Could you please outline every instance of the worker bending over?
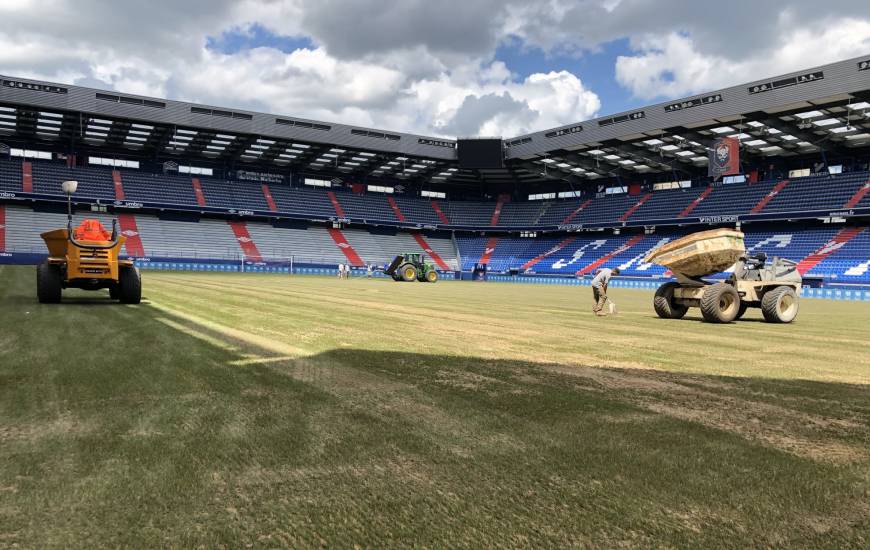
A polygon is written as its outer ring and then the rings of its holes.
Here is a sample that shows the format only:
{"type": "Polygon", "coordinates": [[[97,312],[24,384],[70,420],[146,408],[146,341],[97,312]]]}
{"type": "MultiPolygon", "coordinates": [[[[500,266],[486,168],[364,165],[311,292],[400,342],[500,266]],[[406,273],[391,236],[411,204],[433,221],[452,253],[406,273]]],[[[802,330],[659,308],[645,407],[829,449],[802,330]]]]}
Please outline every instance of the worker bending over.
{"type": "Polygon", "coordinates": [[[598,316],[606,316],[607,314],[603,309],[607,299],[607,290],[609,282],[612,276],[620,274],[619,268],[613,268],[612,270],[608,268],[602,268],[596,274],[591,283],[595,305],[593,308],[593,313],[598,316]]]}

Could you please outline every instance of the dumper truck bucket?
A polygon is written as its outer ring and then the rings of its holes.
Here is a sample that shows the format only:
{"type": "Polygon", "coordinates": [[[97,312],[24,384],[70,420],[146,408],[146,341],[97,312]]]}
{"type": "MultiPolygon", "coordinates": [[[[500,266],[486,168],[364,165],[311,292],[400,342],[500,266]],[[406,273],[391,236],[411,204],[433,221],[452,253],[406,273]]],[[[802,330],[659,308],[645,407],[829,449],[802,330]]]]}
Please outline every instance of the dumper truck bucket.
{"type": "Polygon", "coordinates": [[[117,222],[113,220],[113,228],[111,240],[77,240],[70,221],[66,229],[58,229],[42,233],[41,236],[45,243],[49,251],[49,256],[57,258],[62,258],[68,256],[69,246],[71,245],[78,248],[97,249],[111,249],[120,248],[127,239],[118,233],[116,224],[117,222]]]}
{"type": "Polygon", "coordinates": [[[737,262],[745,253],[744,234],[739,231],[728,229],[715,229],[695,233],[666,244],[649,253],[645,259],[645,262],[663,266],[674,272],[690,278],[705,277],[726,270],[737,262]]]}
{"type": "Polygon", "coordinates": [[[387,275],[392,276],[395,272],[404,259],[402,255],[397,255],[394,259],[385,270],[384,273],[387,275]]]}

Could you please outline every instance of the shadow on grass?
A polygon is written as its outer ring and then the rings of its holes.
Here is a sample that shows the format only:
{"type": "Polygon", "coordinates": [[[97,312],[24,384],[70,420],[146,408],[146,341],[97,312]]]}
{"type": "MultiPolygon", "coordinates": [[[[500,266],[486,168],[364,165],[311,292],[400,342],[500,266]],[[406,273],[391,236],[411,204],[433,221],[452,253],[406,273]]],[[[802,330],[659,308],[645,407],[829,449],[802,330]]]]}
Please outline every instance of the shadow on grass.
{"type": "MultiPolygon", "coordinates": [[[[258,327],[208,326],[148,305],[108,308],[37,306],[27,321],[13,313],[0,317],[0,330],[15,337],[15,349],[0,347],[0,542],[27,546],[241,546],[247,544],[286,546],[336,545],[609,546],[770,546],[794,544],[848,546],[866,540],[868,416],[867,387],[813,382],[733,378],[433,354],[341,348],[309,355],[258,334],[258,327]]],[[[112,302],[86,300],[73,306],[112,302]]]]}

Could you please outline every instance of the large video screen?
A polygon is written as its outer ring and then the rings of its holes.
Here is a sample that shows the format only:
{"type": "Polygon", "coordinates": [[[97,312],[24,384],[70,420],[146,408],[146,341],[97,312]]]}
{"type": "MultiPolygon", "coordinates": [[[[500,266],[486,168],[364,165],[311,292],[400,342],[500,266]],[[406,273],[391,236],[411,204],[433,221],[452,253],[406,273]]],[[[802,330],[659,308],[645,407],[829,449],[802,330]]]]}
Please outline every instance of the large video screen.
{"type": "Polygon", "coordinates": [[[459,168],[471,170],[476,169],[498,169],[504,167],[504,157],[502,139],[460,139],[457,144],[458,152],[459,168]]]}

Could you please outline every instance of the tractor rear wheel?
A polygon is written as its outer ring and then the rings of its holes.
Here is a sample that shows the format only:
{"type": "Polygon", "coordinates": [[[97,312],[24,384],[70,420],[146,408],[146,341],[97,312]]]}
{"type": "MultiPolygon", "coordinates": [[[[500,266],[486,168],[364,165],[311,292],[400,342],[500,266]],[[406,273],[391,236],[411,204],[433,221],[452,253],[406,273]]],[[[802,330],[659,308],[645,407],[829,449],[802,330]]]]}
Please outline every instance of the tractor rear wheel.
{"type": "Polygon", "coordinates": [[[39,303],[61,303],[63,278],[60,266],[43,262],[37,266],[37,294],[39,303]]]}
{"type": "Polygon", "coordinates": [[[119,272],[118,295],[121,303],[128,304],[139,304],[141,301],[141,279],[139,271],[136,267],[123,267],[119,272]]]}
{"type": "Polygon", "coordinates": [[[786,286],[779,286],[765,293],[762,298],[761,305],[762,312],[766,321],[772,323],[790,323],[796,318],[799,308],[798,298],[793,288],[786,286]]]}
{"type": "Polygon", "coordinates": [[[679,283],[673,282],[669,282],[660,286],[657,290],[654,297],[654,310],[659,317],[667,319],[680,319],[687,313],[688,307],[674,302],[674,291],[680,287],[679,283]]]}
{"type": "Polygon", "coordinates": [[[430,283],[434,283],[438,280],[438,276],[437,272],[433,269],[428,271],[425,276],[425,280],[430,283]]]}
{"type": "Polygon", "coordinates": [[[736,289],[731,285],[724,283],[717,283],[707,287],[703,292],[700,302],[700,306],[703,317],[705,321],[713,323],[728,323],[732,321],[736,318],[740,308],[740,298],[736,289]]]}
{"type": "Polygon", "coordinates": [[[414,282],[417,278],[417,270],[415,266],[411,264],[404,264],[399,268],[399,272],[403,281],[408,282],[414,282]]]}

